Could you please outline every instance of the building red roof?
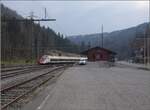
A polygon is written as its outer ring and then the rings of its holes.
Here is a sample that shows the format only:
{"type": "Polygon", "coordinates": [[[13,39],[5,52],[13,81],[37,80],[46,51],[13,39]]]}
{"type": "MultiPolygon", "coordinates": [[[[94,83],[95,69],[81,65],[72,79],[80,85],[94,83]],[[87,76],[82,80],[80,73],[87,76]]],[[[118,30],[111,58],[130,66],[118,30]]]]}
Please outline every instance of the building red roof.
{"type": "Polygon", "coordinates": [[[81,54],[87,54],[88,52],[89,51],[95,49],[100,49],[108,52],[108,53],[116,55],[117,53],[105,48],[100,47],[96,46],[98,47],[94,47],[82,52],[81,54]]]}

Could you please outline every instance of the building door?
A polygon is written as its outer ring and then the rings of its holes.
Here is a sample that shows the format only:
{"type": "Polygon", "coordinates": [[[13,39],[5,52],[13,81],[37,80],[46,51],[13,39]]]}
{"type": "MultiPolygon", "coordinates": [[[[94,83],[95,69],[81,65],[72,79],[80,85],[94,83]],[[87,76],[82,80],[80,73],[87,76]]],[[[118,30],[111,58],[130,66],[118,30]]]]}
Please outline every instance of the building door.
{"type": "Polygon", "coordinates": [[[103,54],[100,54],[100,59],[103,60],[103,54]]]}
{"type": "Polygon", "coordinates": [[[100,54],[96,54],[96,60],[100,60],[101,59],[101,55],[100,54]]]}
{"type": "Polygon", "coordinates": [[[96,59],[95,58],[95,54],[91,55],[93,56],[92,60],[95,61],[96,59]]]}

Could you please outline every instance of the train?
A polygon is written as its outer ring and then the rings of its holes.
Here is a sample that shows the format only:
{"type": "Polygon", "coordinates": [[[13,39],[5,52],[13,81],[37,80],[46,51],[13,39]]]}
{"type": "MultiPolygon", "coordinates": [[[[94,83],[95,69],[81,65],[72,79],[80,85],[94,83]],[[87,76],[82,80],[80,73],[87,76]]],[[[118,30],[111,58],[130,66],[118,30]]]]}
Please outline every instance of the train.
{"type": "Polygon", "coordinates": [[[64,64],[69,63],[77,63],[82,59],[83,61],[83,59],[87,60],[87,57],[83,56],[81,57],[77,57],[73,56],[75,57],[69,56],[54,56],[48,55],[44,55],[41,57],[40,58],[38,61],[38,64],[42,65],[47,64],[57,64],[66,63],[64,64]]]}

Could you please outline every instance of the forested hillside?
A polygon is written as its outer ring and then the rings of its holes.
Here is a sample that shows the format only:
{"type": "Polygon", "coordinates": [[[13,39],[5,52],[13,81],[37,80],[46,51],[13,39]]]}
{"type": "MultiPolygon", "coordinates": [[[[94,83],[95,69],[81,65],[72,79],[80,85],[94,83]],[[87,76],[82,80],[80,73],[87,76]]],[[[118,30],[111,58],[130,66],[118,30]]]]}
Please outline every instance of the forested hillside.
{"type": "Polygon", "coordinates": [[[32,60],[30,59],[35,59],[42,55],[47,53],[50,50],[59,50],[69,52],[79,52],[78,46],[74,44],[71,42],[61,34],[56,32],[50,28],[42,27],[37,23],[35,23],[29,19],[22,22],[18,21],[18,19],[26,19],[21,16],[17,14],[18,13],[8,8],[3,5],[1,5],[1,21],[2,19],[1,26],[1,57],[2,61],[8,61],[14,59],[25,59],[28,61],[32,60]]]}
{"type": "MultiPolygon", "coordinates": [[[[119,59],[128,59],[133,56],[134,52],[132,45],[137,37],[142,37],[143,39],[145,31],[148,24],[149,23],[144,23],[137,26],[122,30],[112,32],[108,33],[103,33],[104,39],[104,48],[110,49],[116,52],[117,52],[118,55],[117,55],[119,59]]],[[[88,47],[101,46],[101,33],[97,33],[95,34],[81,35],[77,35],[68,37],[70,40],[79,45],[86,48],[81,48],[84,50],[88,48],[88,47]]]]}

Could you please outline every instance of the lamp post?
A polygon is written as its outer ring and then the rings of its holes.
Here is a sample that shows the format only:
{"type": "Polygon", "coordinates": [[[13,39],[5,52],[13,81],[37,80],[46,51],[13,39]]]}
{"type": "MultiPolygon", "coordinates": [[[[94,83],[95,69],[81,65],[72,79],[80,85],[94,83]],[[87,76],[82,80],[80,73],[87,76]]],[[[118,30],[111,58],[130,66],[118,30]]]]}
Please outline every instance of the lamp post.
{"type": "Polygon", "coordinates": [[[150,0],[149,1],[149,19],[147,31],[147,67],[150,68],[150,0]]]}

